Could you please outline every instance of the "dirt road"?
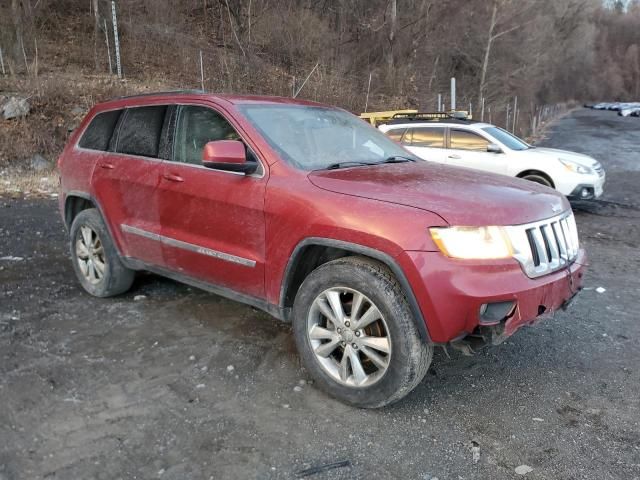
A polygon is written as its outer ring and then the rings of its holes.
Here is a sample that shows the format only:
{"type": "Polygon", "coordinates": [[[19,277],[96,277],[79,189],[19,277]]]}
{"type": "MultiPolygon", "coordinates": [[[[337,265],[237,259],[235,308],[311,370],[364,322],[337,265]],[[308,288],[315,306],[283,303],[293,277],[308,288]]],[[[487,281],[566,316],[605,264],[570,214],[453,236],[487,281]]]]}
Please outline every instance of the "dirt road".
{"type": "Polygon", "coordinates": [[[605,202],[577,209],[579,232],[592,260],[585,289],[572,308],[539,325],[522,330],[504,344],[470,358],[438,351],[425,381],[402,403],[377,411],[356,410],[330,399],[310,385],[297,357],[289,327],[253,309],[150,275],[140,275],[131,293],[114,299],[98,300],[83,293],[73,275],[55,200],[0,199],[0,257],[19,257],[0,260],[0,479],[287,479],[306,468],[348,459],[348,465],[308,477],[315,479],[359,478],[432,479],[520,479],[515,468],[528,465],[527,479],[640,479],[640,299],[638,275],[640,264],[640,120],[581,109],[558,123],[543,144],[582,151],[600,159],[608,171],[605,202]]]}

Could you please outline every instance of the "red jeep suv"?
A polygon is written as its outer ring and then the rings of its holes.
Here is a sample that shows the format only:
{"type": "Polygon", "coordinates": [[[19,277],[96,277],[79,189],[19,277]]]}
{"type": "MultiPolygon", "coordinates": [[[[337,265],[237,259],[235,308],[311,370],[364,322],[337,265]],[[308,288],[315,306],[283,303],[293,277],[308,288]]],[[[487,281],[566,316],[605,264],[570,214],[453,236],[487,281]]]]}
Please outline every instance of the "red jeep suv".
{"type": "Polygon", "coordinates": [[[75,273],[87,293],[103,298],[128,291],[137,270],[148,270],[253,306],[291,323],[301,358],[319,386],[340,400],[361,407],[380,407],[402,398],[422,380],[430,364],[434,345],[473,346],[483,341],[497,343],[521,326],[568,304],[581,286],[586,253],[579,246],[574,216],[566,199],[551,189],[521,180],[422,161],[360,119],[343,110],[315,103],[282,98],[217,95],[194,92],[175,92],[117,99],[95,106],[69,140],[58,162],[61,174],[60,210],[70,234],[70,247],[75,273]]]}

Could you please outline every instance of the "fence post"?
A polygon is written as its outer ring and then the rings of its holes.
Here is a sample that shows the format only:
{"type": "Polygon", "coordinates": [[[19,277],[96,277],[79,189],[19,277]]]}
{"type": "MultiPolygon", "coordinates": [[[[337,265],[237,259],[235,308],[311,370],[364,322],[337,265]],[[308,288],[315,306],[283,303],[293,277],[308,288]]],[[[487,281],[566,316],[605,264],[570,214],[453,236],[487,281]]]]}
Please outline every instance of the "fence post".
{"type": "Polygon", "coordinates": [[[513,116],[513,120],[512,133],[516,134],[515,133],[517,116],[517,108],[518,104],[517,101],[518,99],[516,95],[514,98],[513,116]]]}
{"type": "Polygon", "coordinates": [[[201,89],[204,93],[205,90],[204,85],[204,78],[203,59],[202,50],[199,51],[200,67],[201,85],[201,89]]]}
{"type": "Polygon", "coordinates": [[[103,24],[105,35],[105,41],[107,49],[108,61],[109,70],[109,74],[113,74],[112,64],[111,60],[110,51],[110,47],[108,35],[108,31],[107,26],[106,19],[103,19],[103,24]]]}
{"type": "Polygon", "coordinates": [[[440,112],[442,111],[442,94],[438,94],[437,99],[437,111],[440,112]]]}
{"type": "Polygon", "coordinates": [[[368,107],[368,103],[370,91],[371,82],[372,78],[372,72],[370,72],[369,77],[367,90],[365,103],[365,107],[364,111],[366,114],[368,107]]]}
{"type": "Polygon", "coordinates": [[[117,72],[118,78],[122,78],[122,73],[120,53],[120,49],[118,31],[117,24],[116,9],[116,5],[114,0],[111,1],[112,8],[112,17],[114,36],[115,51],[117,72]]]}
{"type": "Polygon", "coordinates": [[[484,121],[485,107],[485,97],[482,97],[481,102],[481,121],[484,121]]]}

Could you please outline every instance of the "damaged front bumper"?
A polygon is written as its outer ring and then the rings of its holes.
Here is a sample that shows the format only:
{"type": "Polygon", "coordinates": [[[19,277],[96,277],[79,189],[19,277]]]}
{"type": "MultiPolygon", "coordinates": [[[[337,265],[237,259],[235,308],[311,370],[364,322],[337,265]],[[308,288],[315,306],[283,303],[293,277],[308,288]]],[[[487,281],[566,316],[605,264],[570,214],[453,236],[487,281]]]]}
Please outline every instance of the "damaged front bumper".
{"type": "Polygon", "coordinates": [[[581,288],[586,261],[586,252],[581,248],[575,260],[565,268],[534,279],[528,278],[523,272],[519,264],[514,259],[472,262],[448,258],[436,252],[407,252],[411,284],[417,286],[414,290],[427,325],[427,329],[433,343],[446,343],[459,341],[463,338],[479,334],[484,337],[489,335],[491,343],[499,343],[523,326],[532,324],[550,316],[559,309],[567,308],[581,288]]]}

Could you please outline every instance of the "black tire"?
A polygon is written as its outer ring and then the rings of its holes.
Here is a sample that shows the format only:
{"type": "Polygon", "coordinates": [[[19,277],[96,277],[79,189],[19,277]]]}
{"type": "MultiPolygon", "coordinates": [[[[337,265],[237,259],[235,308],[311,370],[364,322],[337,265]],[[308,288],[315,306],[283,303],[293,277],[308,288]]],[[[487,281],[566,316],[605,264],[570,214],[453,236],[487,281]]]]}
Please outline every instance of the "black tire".
{"type": "Polygon", "coordinates": [[[83,288],[90,294],[97,297],[109,297],[123,293],[130,289],[136,273],[123,265],[107,229],[97,209],[87,209],[80,212],[73,221],[70,230],[70,252],[75,273],[83,288]],[[95,235],[102,247],[101,262],[104,266],[101,278],[91,281],[83,272],[81,265],[87,262],[79,258],[77,243],[82,240],[82,227],[88,227],[95,235]]]}
{"type": "Polygon", "coordinates": [[[297,347],[303,363],[322,390],[345,403],[362,408],[378,408],[400,400],[415,388],[424,377],[432,360],[433,346],[426,343],[421,339],[414,323],[414,319],[402,289],[391,271],[381,263],[362,257],[345,257],[324,264],[309,274],[299,289],[294,303],[293,320],[293,328],[297,347]],[[336,380],[322,367],[313,350],[308,333],[308,320],[314,300],[324,292],[332,288],[348,288],[360,292],[373,302],[385,319],[391,346],[391,353],[386,371],[374,384],[362,387],[345,385],[336,380]]]}
{"type": "Polygon", "coordinates": [[[520,177],[520,178],[552,188],[554,188],[552,181],[544,174],[540,172],[532,172],[524,175],[520,177]]]}

